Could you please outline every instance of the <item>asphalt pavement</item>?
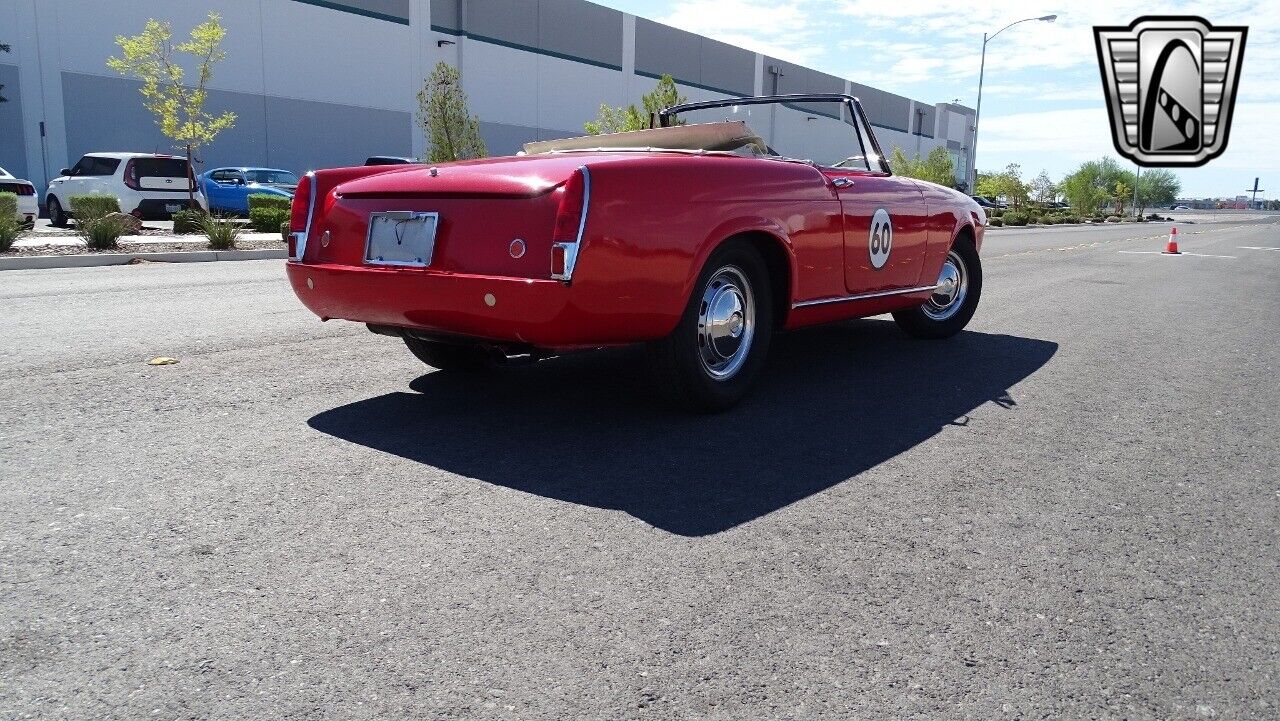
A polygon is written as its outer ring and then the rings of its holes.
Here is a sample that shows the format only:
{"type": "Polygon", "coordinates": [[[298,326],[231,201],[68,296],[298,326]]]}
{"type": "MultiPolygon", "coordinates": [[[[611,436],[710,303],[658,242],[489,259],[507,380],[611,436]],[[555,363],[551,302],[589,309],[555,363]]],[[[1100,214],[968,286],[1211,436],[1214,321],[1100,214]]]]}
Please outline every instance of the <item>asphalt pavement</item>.
{"type": "Polygon", "coordinates": [[[0,719],[883,719],[920,718],[1275,719],[1280,713],[1280,283],[1280,218],[1182,227],[1182,257],[1158,255],[1167,228],[1149,225],[992,231],[984,248],[984,299],[967,332],[945,342],[910,341],[883,317],[781,335],[759,388],[739,409],[711,418],[669,412],[651,398],[636,352],[617,350],[566,357],[477,377],[426,372],[398,341],[309,315],[291,294],[278,261],[2,272],[0,280],[0,719]],[[147,366],[152,356],[178,357],[178,365],[147,366]]]}

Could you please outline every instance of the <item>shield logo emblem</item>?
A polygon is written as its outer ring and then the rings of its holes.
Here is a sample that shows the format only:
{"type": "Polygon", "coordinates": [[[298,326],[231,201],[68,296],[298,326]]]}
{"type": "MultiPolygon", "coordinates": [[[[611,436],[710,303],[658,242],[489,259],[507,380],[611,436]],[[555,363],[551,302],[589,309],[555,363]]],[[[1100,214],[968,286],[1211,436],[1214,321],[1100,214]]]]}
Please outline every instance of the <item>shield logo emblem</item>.
{"type": "Polygon", "coordinates": [[[1095,39],[1115,147],[1119,153],[1140,165],[1153,167],[1186,167],[1202,165],[1225,151],[1248,28],[1242,26],[1214,27],[1200,17],[1142,16],[1126,27],[1094,27],[1095,39]]]}

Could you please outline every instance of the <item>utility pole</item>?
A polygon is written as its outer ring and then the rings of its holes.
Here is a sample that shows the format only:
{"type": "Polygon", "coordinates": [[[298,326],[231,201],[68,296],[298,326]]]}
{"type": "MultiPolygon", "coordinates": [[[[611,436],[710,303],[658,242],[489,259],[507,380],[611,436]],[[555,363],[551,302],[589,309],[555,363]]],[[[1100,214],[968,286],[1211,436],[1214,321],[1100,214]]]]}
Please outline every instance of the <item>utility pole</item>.
{"type": "Polygon", "coordinates": [[[1252,193],[1252,200],[1250,206],[1251,209],[1257,209],[1257,195],[1261,192],[1267,192],[1264,190],[1259,188],[1259,178],[1255,176],[1255,181],[1251,189],[1246,189],[1246,191],[1252,193]]]}

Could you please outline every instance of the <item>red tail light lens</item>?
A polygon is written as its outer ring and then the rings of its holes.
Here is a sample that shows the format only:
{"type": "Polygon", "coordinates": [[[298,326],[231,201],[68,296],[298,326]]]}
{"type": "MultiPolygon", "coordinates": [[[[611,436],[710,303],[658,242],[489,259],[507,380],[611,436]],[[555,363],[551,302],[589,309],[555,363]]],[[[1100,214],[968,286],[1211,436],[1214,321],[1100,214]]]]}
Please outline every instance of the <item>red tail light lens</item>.
{"type": "Polygon", "coordinates": [[[126,186],[135,190],[142,190],[139,183],[135,161],[131,159],[127,161],[123,175],[126,186]]]}
{"type": "Polygon", "coordinates": [[[582,170],[576,170],[565,184],[556,217],[552,238],[553,242],[571,242],[576,241],[584,209],[584,196],[585,184],[582,170]]]}
{"type": "Polygon", "coordinates": [[[312,174],[308,173],[301,178],[296,188],[291,206],[290,227],[291,232],[301,232],[305,230],[310,212],[310,206],[311,186],[313,182],[312,174]]]}
{"type": "Polygon", "coordinates": [[[300,180],[296,188],[292,202],[289,226],[288,247],[289,256],[300,261],[305,250],[306,237],[314,200],[314,188],[315,180],[313,172],[308,172],[300,180]]]}

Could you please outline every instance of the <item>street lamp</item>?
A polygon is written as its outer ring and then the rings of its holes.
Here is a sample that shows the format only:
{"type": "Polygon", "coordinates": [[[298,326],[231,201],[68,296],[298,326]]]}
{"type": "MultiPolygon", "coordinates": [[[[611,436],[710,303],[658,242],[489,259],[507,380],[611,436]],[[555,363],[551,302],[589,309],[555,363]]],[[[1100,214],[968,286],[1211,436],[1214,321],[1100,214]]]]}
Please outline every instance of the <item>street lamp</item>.
{"type": "Polygon", "coordinates": [[[978,124],[980,116],[983,80],[985,68],[985,53],[987,44],[1002,32],[1010,27],[1024,22],[1033,21],[1054,22],[1059,17],[1055,14],[1038,17],[1025,18],[1006,25],[991,35],[984,33],[983,40],[979,84],[973,131],[973,149],[969,174],[969,191],[971,195],[976,192],[976,156],[978,124]]]}

